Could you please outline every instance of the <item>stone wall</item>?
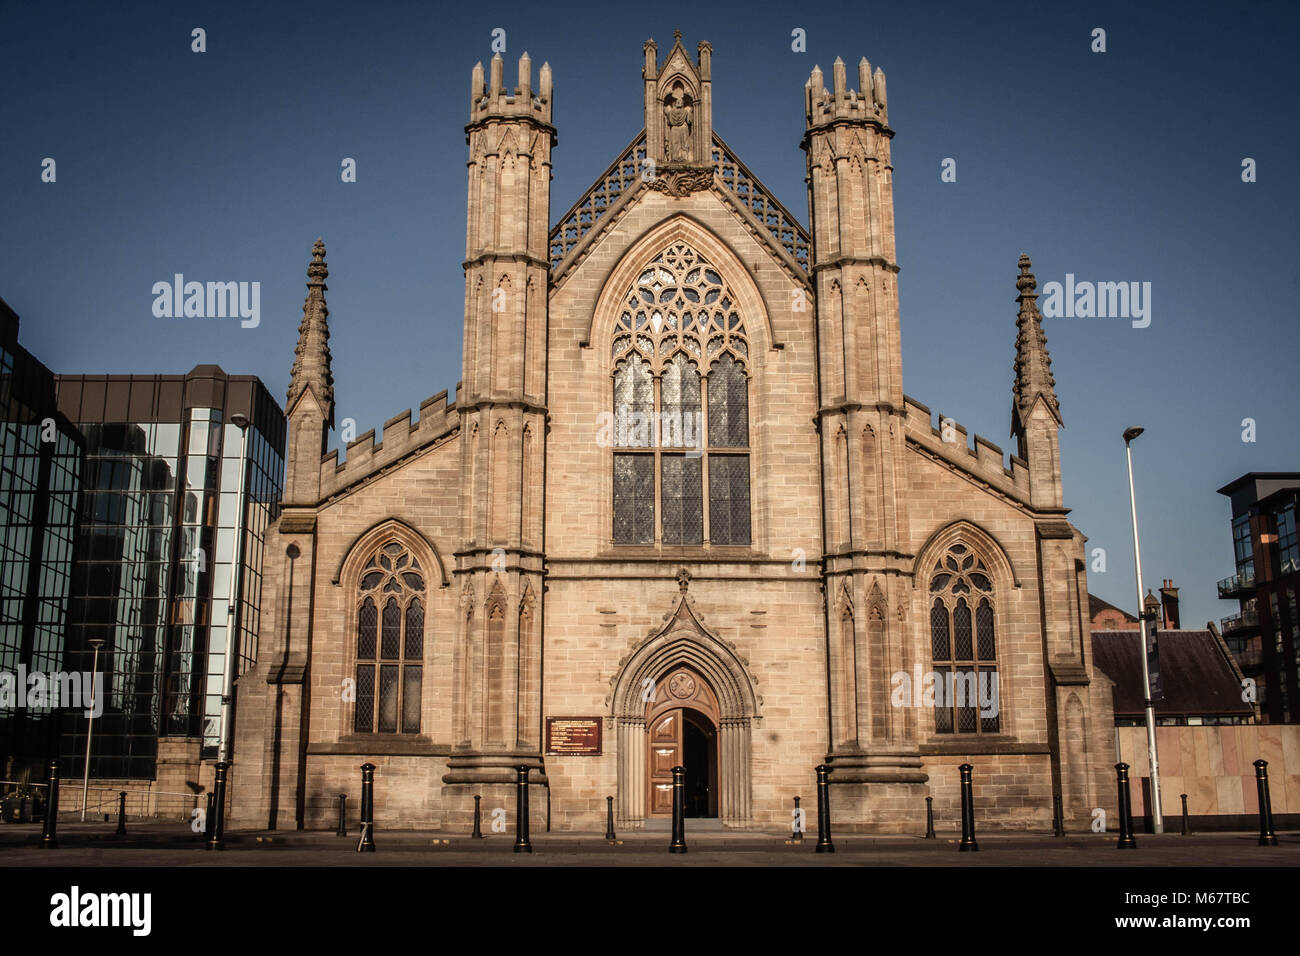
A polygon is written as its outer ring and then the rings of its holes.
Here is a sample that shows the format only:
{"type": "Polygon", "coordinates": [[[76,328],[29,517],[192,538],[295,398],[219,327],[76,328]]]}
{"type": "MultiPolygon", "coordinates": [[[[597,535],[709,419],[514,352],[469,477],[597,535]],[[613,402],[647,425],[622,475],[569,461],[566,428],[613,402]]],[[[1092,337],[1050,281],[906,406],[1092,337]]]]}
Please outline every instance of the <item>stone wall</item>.
{"type": "MultiPolygon", "coordinates": [[[[1156,727],[1162,807],[1166,830],[1178,830],[1181,811],[1180,795],[1186,792],[1192,827],[1255,827],[1259,808],[1253,761],[1264,758],[1268,763],[1271,804],[1277,826],[1300,824],[1300,725],[1245,725],[1156,727]]],[[[1149,780],[1146,727],[1117,727],[1118,759],[1130,764],[1135,817],[1150,815],[1149,780]]]]}

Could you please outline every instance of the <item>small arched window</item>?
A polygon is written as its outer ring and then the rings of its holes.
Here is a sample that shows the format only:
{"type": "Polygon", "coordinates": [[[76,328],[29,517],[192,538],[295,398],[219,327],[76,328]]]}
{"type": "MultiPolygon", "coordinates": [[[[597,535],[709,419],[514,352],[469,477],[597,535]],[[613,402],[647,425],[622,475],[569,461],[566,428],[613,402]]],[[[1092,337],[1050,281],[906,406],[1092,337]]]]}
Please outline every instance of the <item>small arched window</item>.
{"type": "Polygon", "coordinates": [[[654,259],[628,291],[612,337],[614,452],[613,541],[620,545],[747,545],[751,543],[747,336],[735,297],[714,267],[687,244],[678,241],[654,259]]]}
{"type": "Polygon", "coordinates": [[[936,565],[930,581],[931,607],[930,611],[932,660],[935,676],[935,731],[940,734],[955,733],[991,734],[1000,732],[1000,699],[994,620],[995,596],[991,577],[982,561],[964,544],[955,544],[936,565]]]}
{"type": "Polygon", "coordinates": [[[389,542],[377,550],[363,569],[358,589],[354,727],[356,733],[418,733],[420,729],[425,606],[425,578],[416,558],[399,542],[389,542]]]}

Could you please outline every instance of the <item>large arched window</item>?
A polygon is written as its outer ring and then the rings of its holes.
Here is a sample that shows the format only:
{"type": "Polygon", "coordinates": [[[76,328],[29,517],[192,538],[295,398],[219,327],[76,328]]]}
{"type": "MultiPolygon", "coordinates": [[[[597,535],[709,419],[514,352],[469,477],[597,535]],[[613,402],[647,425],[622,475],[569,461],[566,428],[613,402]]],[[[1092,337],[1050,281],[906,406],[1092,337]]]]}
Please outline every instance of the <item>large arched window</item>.
{"type": "Polygon", "coordinates": [[[982,561],[965,545],[956,543],[934,567],[930,583],[932,600],[930,612],[933,669],[937,677],[935,692],[935,733],[1000,733],[1000,698],[994,620],[994,591],[991,577],[982,561]]]}
{"type": "Polygon", "coordinates": [[[653,260],[628,291],[613,337],[614,387],[614,481],[613,540],[618,545],[749,545],[751,541],[747,337],[735,298],[717,271],[687,244],[678,241],[653,260]]]}
{"type": "Polygon", "coordinates": [[[391,542],[378,549],[362,570],[358,593],[354,730],[358,733],[419,733],[420,727],[425,605],[425,585],[422,571],[414,555],[398,542],[391,542]]]}

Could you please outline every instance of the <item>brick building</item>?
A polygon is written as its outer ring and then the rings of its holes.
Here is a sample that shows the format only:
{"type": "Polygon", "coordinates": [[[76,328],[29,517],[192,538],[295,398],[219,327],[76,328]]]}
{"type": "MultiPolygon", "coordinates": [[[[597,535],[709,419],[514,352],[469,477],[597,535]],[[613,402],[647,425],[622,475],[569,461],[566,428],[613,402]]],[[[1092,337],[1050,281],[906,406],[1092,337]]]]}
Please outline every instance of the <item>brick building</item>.
{"type": "Polygon", "coordinates": [[[334,411],[323,243],[316,241],[286,408],[290,431],[282,516],[268,534],[267,622],[258,663],[238,684],[232,813],[241,826],[319,827],[332,822],[338,792],[356,794],[359,764],[376,763],[376,815],[380,826],[468,829],[476,795],[513,813],[515,766],[529,766],[535,815],[560,830],[603,828],[607,794],[622,829],[663,825],[669,811],[671,767],[685,765],[690,813],[739,828],[788,828],[795,794],[810,804],[815,765],[829,763],[837,828],[918,832],[930,795],[941,818],[955,819],[960,763],[975,763],[981,827],[1048,827],[1057,792],[1074,827],[1114,800],[1111,686],[1093,670],[1083,536],[1066,520],[1058,453],[1062,419],[1028,257],[1019,260],[1010,454],[904,395],[885,74],[862,59],[852,91],[842,61],[805,85],[809,226],[805,229],[713,131],[711,46],[689,53],[679,38],[662,58],[652,40],[644,46],[644,129],[560,220],[551,226],[552,74],[521,57],[516,87],[506,88],[501,57],[472,70],[463,376],[450,403],[445,391],[348,445],[345,462],[325,446],[334,411]]]}
{"type": "Polygon", "coordinates": [[[1222,619],[1223,635],[1245,675],[1257,683],[1260,713],[1268,723],[1297,723],[1297,705],[1300,700],[1300,613],[1297,609],[1297,596],[1300,592],[1300,537],[1297,533],[1297,504],[1300,499],[1300,472],[1254,472],[1243,475],[1217,491],[1231,500],[1235,574],[1217,583],[1218,597],[1239,599],[1239,612],[1222,619]]]}

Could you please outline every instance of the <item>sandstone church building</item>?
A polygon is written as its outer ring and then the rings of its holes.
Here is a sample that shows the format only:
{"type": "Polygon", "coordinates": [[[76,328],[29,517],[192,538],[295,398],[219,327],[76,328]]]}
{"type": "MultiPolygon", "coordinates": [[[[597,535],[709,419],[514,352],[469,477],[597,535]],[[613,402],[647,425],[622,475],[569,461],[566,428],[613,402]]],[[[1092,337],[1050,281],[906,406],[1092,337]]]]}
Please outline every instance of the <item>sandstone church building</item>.
{"type": "Polygon", "coordinates": [[[324,447],[334,414],[323,242],[315,242],[286,408],[290,429],[281,517],[269,532],[259,663],[239,678],[231,813],[239,826],[328,827],[344,792],[355,820],[361,763],[376,764],[376,825],[469,832],[475,798],[514,817],[516,766],[530,767],[532,823],[560,830],[603,830],[608,794],[620,829],[653,827],[670,815],[672,767],[685,765],[688,813],[734,828],[788,830],[796,794],[814,819],[816,765],[829,764],[835,829],[919,833],[930,795],[940,827],[957,825],[960,764],[974,764],[978,825],[998,829],[1049,828],[1056,794],[1073,829],[1115,802],[1110,683],[1092,666],[1084,543],[1064,508],[1058,442],[1062,419],[1028,257],[1019,260],[1010,455],[903,394],[886,76],[862,59],[854,91],[838,58],[828,79],[815,67],[804,89],[809,220],[805,229],[713,131],[711,45],[688,54],[679,37],[662,59],[653,40],[644,44],[644,130],[551,228],[552,72],[520,57],[516,86],[506,87],[501,55],[471,73],[463,377],[450,404],[445,391],[348,445],[345,462],[324,447]]]}

